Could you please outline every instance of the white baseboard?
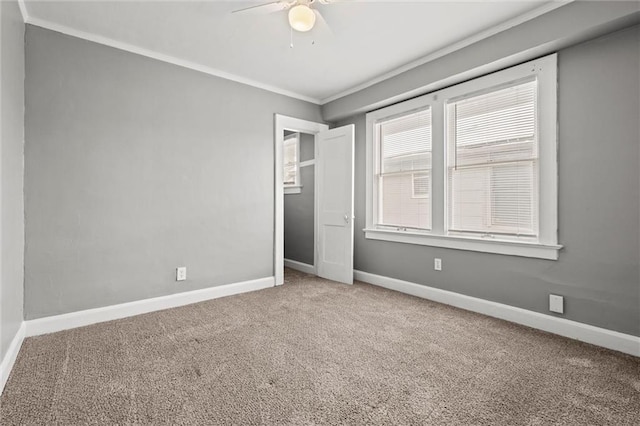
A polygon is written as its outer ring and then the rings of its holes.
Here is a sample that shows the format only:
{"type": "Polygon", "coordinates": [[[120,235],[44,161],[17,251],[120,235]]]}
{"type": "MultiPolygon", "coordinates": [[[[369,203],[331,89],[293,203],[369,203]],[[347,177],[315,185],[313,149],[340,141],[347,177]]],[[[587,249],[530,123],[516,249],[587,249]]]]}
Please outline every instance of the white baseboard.
{"type": "Polygon", "coordinates": [[[292,260],[286,259],[284,259],[284,263],[285,267],[288,267],[295,270],[305,273],[314,275],[316,274],[314,266],[304,263],[292,260]]]}
{"type": "Polygon", "coordinates": [[[536,312],[448,291],[414,283],[360,271],[354,271],[354,279],[411,295],[464,309],[538,329],[610,349],[640,357],[640,337],[630,335],[536,312]]]}
{"type": "Polygon", "coordinates": [[[26,321],[25,337],[30,337],[79,327],[93,324],[171,308],[242,293],[273,287],[275,282],[273,276],[264,278],[225,285],[175,294],[115,305],[47,317],[26,321]]]}
{"type": "Polygon", "coordinates": [[[7,351],[0,364],[0,395],[1,395],[17,357],[23,341],[25,337],[25,333],[26,327],[24,322],[22,322],[20,327],[11,342],[7,351]]]}

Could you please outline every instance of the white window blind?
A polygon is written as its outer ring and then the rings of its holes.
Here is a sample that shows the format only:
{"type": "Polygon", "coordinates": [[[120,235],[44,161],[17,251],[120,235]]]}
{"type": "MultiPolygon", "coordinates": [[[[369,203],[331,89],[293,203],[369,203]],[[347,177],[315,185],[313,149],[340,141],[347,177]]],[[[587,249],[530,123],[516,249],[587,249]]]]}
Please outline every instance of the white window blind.
{"type": "Polygon", "coordinates": [[[430,229],[431,225],[430,177],[431,169],[431,109],[426,109],[377,123],[379,149],[378,197],[379,202],[378,217],[378,225],[396,228],[430,229]]]}
{"type": "Polygon", "coordinates": [[[447,159],[448,189],[447,193],[448,231],[452,233],[512,236],[525,239],[538,237],[538,141],[536,117],[537,99],[537,81],[530,81],[476,95],[447,102],[447,159]]]}
{"type": "Polygon", "coordinates": [[[298,152],[299,146],[297,133],[287,137],[284,139],[283,153],[284,158],[283,165],[283,180],[284,186],[294,186],[299,184],[298,175],[299,164],[298,159],[299,154],[298,152]]]}

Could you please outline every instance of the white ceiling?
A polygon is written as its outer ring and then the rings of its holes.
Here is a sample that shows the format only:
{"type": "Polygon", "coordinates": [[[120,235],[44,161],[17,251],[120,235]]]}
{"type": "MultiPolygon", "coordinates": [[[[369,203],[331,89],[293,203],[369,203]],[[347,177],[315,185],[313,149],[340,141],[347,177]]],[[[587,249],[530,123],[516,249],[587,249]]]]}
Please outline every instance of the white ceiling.
{"type": "Polygon", "coordinates": [[[328,5],[315,4],[331,27],[332,34],[319,27],[308,33],[293,33],[294,48],[290,48],[290,34],[286,12],[255,16],[231,14],[233,10],[269,1],[141,1],[102,1],[40,2],[26,0],[28,22],[38,25],[89,38],[117,46],[132,46],[176,59],[178,63],[190,63],[203,70],[321,103],[364,85],[403,66],[472,38],[480,38],[500,28],[534,17],[559,4],[541,0],[525,1],[420,1],[349,1],[328,5]]]}

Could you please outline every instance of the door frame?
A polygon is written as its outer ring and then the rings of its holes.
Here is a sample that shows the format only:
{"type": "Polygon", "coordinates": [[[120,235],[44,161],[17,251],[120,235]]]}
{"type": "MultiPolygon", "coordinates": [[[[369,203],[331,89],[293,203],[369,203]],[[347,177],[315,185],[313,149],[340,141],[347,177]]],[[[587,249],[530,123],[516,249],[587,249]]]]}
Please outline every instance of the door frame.
{"type": "MultiPolygon", "coordinates": [[[[274,215],[274,270],[275,286],[284,284],[284,207],[283,168],[283,158],[284,130],[310,134],[314,134],[314,151],[315,167],[317,167],[318,161],[317,133],[330,129],[327,124],[305,120],[279,114],[274,114],[274,144],[275,146],[274,177],[275,210],[274,215]]],[[[317,216],[316,212],[317,208],[317,191],[314,194],[314,270],[317,266],[317,216]]],[[[317,189],[317,182],[314,178],[316,189],[317,189]]]]}

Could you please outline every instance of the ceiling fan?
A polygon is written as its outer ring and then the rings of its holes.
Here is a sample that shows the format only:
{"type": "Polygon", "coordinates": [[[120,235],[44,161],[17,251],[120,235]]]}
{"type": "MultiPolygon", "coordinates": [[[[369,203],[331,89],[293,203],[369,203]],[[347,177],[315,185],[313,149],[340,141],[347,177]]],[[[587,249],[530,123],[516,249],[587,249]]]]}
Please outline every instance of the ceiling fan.
{"type": "MultiPolygon", "coordinates": [[[[232,13],[245,14],[268,14],[288,10],[288,17],[289,23],[292,29],[301,32],[305,32],[309,31],[313,28],[317,21],[321,22],[326,27],[326,22],[318,10],[311,6],[317,1],[315,0],[280,0],[233,11],[232,13]]],[[[341,0],[317,0],[320,4],[329,4],[338,2],[341,0]]]]}

